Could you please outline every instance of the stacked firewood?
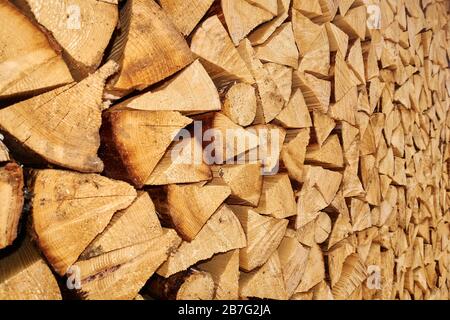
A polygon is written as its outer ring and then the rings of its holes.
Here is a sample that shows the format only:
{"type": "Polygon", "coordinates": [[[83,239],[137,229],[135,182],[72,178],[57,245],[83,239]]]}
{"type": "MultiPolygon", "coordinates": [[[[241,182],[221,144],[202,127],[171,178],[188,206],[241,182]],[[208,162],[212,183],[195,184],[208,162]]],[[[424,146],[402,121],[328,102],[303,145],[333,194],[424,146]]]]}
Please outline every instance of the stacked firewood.
{"type": "Polygon", "coordinates": [[[0,299],[56,299],[76,297],[82,299],[253,299],[449,299],[450,277],[450,21],[450,1],[444,0],[79,0],[0,0],[0,281],[0,299]]]}

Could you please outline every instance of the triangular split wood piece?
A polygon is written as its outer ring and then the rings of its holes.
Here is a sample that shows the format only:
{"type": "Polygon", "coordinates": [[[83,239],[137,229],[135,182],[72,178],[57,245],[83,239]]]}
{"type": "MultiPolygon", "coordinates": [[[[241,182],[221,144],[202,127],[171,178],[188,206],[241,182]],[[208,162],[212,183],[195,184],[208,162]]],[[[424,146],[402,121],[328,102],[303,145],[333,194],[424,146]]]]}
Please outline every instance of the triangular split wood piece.
{"type": "Polygon", "coordinates": [[[156,207],[159,213],[167,218],[184,240],[191,241],[195,238],[205,224],[222,204],[231,192],[230,188],[225,185],[208,184],[198,183],[200,184],[178,185],[175,184],[167,186],[164,193],[153,198],[155,201],[156,207]]]}
{"type": "Polygon", "coordinates": [[[257,206],[260,200],[263,182],[262,171],[262,166],[260,162],[248,162],[250,163],[243,164],[216,166],[212,168],[214,178],[211,182],[216,183],[220,183],[229,186],[231,191],[231,195],[227,200],[228,204],[257,206]]]}
{"type": "Polygon", "coordinates": [[[279,219],[261,215],[253,210],[253,208],[241,206],[232,206],[232,208],[239,220],[244,230],[247,240],[247,247],[240,249],[240,268],[246,271],[250,271],[264,264],[276,250],[284,235],[289,220],[279,219]]]}
{"type": "Polygon", "coordinates": [[[100,152],[105,163],[105,170],[106,174],[114,178],[131,182],[138,187],[142,187],[150,177],[153,171],[180,130],[193,121],[177,112],[167,111],[144,111],[118,107],[110,109],[104,116],[105,123],[102,129],[103,148],[100,152]]]}
{"type": "Polygon", "coordinates": [[[256,52],[256,57],[264,61],[272,62],[296,68],[298,67],[298,62],[299,56],[295,41],[291,23],[285,23],[278,28],[264,43],[254,48],[256,52]]]}
{"type": "Polygon", "coordinates": [[[240,297],[251,298],[286,300],[288,297],[285,287],[280,261],[277,252],[275,251],[264,265],[258,269],[249,273],[242,272],[239,280],[240,292],[240,297]]]}
{"type": "Polygon", "coordinates": [[[110,58],[118,62],[121,66],[120,73],[109,82],[108,92],[115,96],[121,97],[134,90],[142,90],[170,76],[189,64],[193,61],[193,56],[185,40],[158,4],[152,0],[132,0],[127,2],[120,12],[120,20],[125,22],[121,27],[121,32],[114,42],[110,58]]]}
{"type": "Polygon", "coordinates": [[[234,46],[226,30],[216,15],[205,20],[192,36],[191,49],[193,53],[200,57],[203,64],[215,83],[220,88],[234,81],[241,81],[249,84],[253,84],[254,80],[245,63],[234,46]]]}
{"type": "Polygon", "coordinates": [[[221,0],[221,4],[225,20],[228,26],[228,29],[232,40],[235,45],[239,45],[240,41],[244,38],[254,29],[261,24],[273,18],[274,14],[273,14],[266,10],[253,5],[247,0],[221,0]]]}
{"type": "Polygon", "coordinates": [[[210,111],[220,111],[221,105],[219,95],[214,84],[206,71],[199,61],[196,61],[182,71],[172,79],[159,88],[123,102],[117,105],[134,109],[153,111],[178,111],[184,114],[189,114],[200,113],[210,111]]]}
{"type": "Polygon", "coordinates": [[[148,179],[146,180],[145,185],[166,185],[176,183],[194,183],[209,180],[212,178],[211,169],[203,160],[203,152],[201,143],[194,137],[184,139],[172,143],[156,166],[148,179]]]}
{"type": "Polygon", "coordinates": [[[0,98],[33,94],[39,93],[72,82],[73,78],[58,49],[54,48],[54,44],[49,40],[41,29],[24,15],[8,1],[2,1],[0,4],[0,19],[2,22],[2,31],[0,34],[0,46],[2,49],[0,55],[0,98]]]}
{"type": "Polygon", "coordinates": [[[64,51],[64,56],[68,62],[71,70],[76,77],[80,79],[95,71],[102,61],[103,54],[110,41],[112,33],[115,29],[118,22],[118,7],[117,3],[92,0],[79,0],[71,1],[69,6],[62,2],[54,3],[46,1],[42,2],[38,0],[24,0],[16,2],[23,11],[30,10],[39,24],[45,27],[52,35],[64,51]]]}
{"type": "Polygon", "coordinates": [[[29,162],[35,154],[52,164],[83,172],[102,172],[104,163],[96,156],[100,143],[99,131],[101,124],[101,114],[104,109],[102,100],[104,87],[106,79],[116,72],[118,67],[116,63],[111,61],[102,66],[98,71],[79,83],[73,83],[16,104],[4,109],[0,110],[0,128],[12,137],[11,142],[11,149],[18,148],[33,151],[24,161],[29,162]]]}
{"type": "Polygon", "coordinates": [[[88,246],[74,266],[79,268],[82,286],[79,293],[85,299],[133,299],[144,285],[147,280],[168,257],[169,252],[177,248],[181,241],[174,231],[161,228],[154,206],[148,194],[142,192],[133,203],[127,209],[117,212],[102,233],[88,246]]]}
{"type": "Polygon", "coordinates": [[[171,254],[168,260],[161,266],[157,272],[160,276],[168,277],[174,274],[185,270],[199,261],[210,259],[214,254],[223,253],[236,249],[244,248],[247,244],[246,237],[239,221],[232,211],[226,205],[222,205],[217,211],[208,221],[192,242],[183,242],[179,248],[171,254]]]}
{"type": "Polygon", "coordinates": [[[136,198],[136,192],[133,187],[123,182],[116,181],[94,174],[80,174],[66,171],[52,170],[42,170],[34,172],[33,183],[31,189],[33,194],[32,205],[33,230],[40,248],[56,272],[60,275],[64,275],[85,249],[99,233],[103,231],[116,211],[127,208],[136,198]]]}

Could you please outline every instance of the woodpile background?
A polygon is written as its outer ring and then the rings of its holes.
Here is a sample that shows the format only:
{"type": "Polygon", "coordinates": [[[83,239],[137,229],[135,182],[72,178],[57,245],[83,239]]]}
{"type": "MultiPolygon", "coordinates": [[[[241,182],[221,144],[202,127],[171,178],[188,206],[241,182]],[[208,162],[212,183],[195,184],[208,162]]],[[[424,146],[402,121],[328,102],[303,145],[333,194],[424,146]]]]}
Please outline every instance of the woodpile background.
{"type": "Polygon", "coordinates": [[[189,0],[53,0],[0,0],[0,267],[0,299],[248,299],[449,299],[450,277],[450,68],[450,0],[189,0]],[[181,146],[175,139],[177,132],[195,132],[195,123],[224,134],[225,146],[218,140],[209,140],[222,162],[178,162],[209,145],[193,137],[181,146]],[[261,157],[240,163],[230,161],[266,147],[261,157]],[[261,132],[268,132],[272,140],[261,144],[261,132]],[[233,146],[233,139],[245,141],[243,150],[233,146]],[[182,150],[174,159],[174,150],[182,150]]]}

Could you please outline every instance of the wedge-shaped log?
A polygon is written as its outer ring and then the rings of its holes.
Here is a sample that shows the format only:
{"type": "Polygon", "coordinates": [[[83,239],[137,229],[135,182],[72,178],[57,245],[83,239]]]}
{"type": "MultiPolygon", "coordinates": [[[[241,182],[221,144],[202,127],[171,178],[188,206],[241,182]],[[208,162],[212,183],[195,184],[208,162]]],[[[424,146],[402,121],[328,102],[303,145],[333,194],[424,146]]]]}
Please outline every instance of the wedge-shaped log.
{"type": "Polygon", "coordinates": [[[333,286],[332,291],[334,297],[339,300],[347,299],[354,293],[367,277],[366,270],[365,266],[356,253],[347,257],[342,268],[342,272],[338,282],[333,286]]]}
{"type": "Polygon", "coordinates": [[[19,248],[9,255],[0,259],[0,298],[3,300],[62,300],[61,293],[54,275],[29,238],[22,239],[19,248]]]}
{"type": "Polygon", "coordinates": [[[307,107],[303,95],[299,89],[296,89],[289,102],[276,118],[276,122],[278,122],[284,127],[289,129],[304,128],[308,128],[312,126],[312,123],[308,108],[307,107]]]}
{"type": "Polygon", "coordinates": [[[209,164],[223,164],[230,160],[241,157],[248,151],[257,148],[259,144],[259,139],[257,135],[250,130],[247,130],[231,121],[228,117],[221,113],[207,113],[196,117],[195,118],[196,121],[201,121],[203,130],[204,160],[209,164]]]}
{"type": "Polygon", "coordinates": [[[365,5],[348,10],[344,16],[340,15],[336,16],[333,22],[335,24],[342,30],[348,34],[352,38],[358,38],[364,41],[366,33],[367,10],[365,5]]]}
{"type": "Polygon", "coordinates": [[[47,90],[69,83],[73,81],[71,74],[59,51],[39,28],[8,1],[2,1],[0,4],[0,19],[2,22],[2,30],[0,33],[0,98],[40,93],[47,90]]]}
{"type": "Polygon", "coordinates": [[[325,269],[323,255],[322,251],[318,245],[313,245],[310,250],[304,273],[299,285],[298,286],[295,291],[297,293],[306,292],[325,279],[325,269]]]}
{"type": "Polygon", "coordinates": [[[290,5],[291,0],[278,0],[278,11],[276,17],[262,25],[254,30],[248,35],[248,39],[251,41],[252,45],[259,45],[265,42],[275,31],[288,17],[288,12],[290,5]]]}
{"type": "Polygon", "coordinates": [[[257,298],[266,299],[285,300],[289,297],[286,291],[283,276],[280,260],[276,251],[269,257],[267,262],[260,268],[249,273],[242,272],[239,280],[240,290],[240,297],[247,298],[257,298]]]}
{"type": "Polygon", "coordinates": [[[258,206],[253,210],[263,215],[269,215],[275,218],[282,219],[296,215],[296,204],[290,180],[287,174],[278,174],[271,176],[264,176],[262,190],[262,194],[258,206]]]}
{"type": "Polygon", "coordinates": [[[293,75],[293,88],[300,88],[303,94],[306,103],[308,107],[309,111],[320,111],[327,114],[330,103],[331,91],[331,84],[329,81],[320,79],[311,74],[296,71],[293,75]]]}
{"type": "Polygon", "coordinates": [[[240,268],[248,272],[263,265],[270,257],[278,247],[283,237],[287,227],[288,221],[283,219],[278,219],[271,217],[261,215],[253,210],[251,207],[237,206],[232,206],[232,208],[239,220],[245,232],[247,239],[247,246],[240,250],[240,268]]]}
{"type": "Polygon", "coordinates": [[[330,49],[328,37],[327,32],[325,26],[321,26],[321,29],[317,36],[308,47],[308,51],[304,53],[301,59],[298,67],[299,71],[304,72],[315,74],[321,77],[327,77],[329,73],[330,65],[330,49]]]}
{"type": "Polygon", "coordinates": [[[206,260],[210,258],[215,254],[224,253],[236,249],[244,248],[247,244],[246,237],[239,221],[233,212],[226,205],[222,205],[217,211],[209,220],[202,229],[193,241],[189,242],[183,242],[179,248],[171,254],[168,260],[161,266],[157,272],[160,276],[168,277],[174,274],[185,270],[200,261],[206,260]]]}
{"type": "Polygon", "coordinates": [[[309,127],[305,129],[293,130],[288,131],[287,135],[286,142],[283,146],[281,153],[281,157],[283,165],[287,170],[290,178],[294,179],[298,181],[302,181],[304,162],[307,149],[310,139],[310,132],[309,127]]]}
{"type": "Polygon", "coordinates": [[[121,97],[134,90],[141,90],[170,76],[185,67],[193,61],[193,56],[184,38],[178,31],[164,12],[153,0],[134,0],[126,2],[120,13],[120,21],[124,22],[121,26],[120,33],[115,40],[110,58],[121,64],[121,72],[111,80],[108,86],[108,93],[121,97]]]}
{"type": "Polygon", "coordinates": [[[33,195],[32,204],[32,227],[37,239],[40,248],[55,271],[60,275],[64,275],[85,249],[99,233],[101,233],[108,224],[115,212],[129,206],[136,197],[136,192],[133,187],[126,183],[112,180],[93,174],[82,174],[57,170],[39,170],[34,172],[31,185],[33,195]]]}
{"type": "Polygon", "coordinates": [[[95,71],[102,61],[103,54],[110,41],[112,33],[116,27],[118,20],[118,8],[117,3],[92,0],[59,1],[55,2],[34,0],[20,0],[16,2],[21,9],[26,11],[30,10],[39,24],[45,27],[52,35],[64,51],[64,55],[69,64],[71,71],[79,78],[83,78],[95,71]]]}
{"type": "Polygon", "coordinates": [[[132,98],[119,104],[120,106],[135,109],[153,111],[178,111],[184,114],[189,114],[200,113],[210,111],[220,111],[221,105],[217,89],[206,71],[200,62],[197,60],[182,71],[171,80],[154,90],[141,95],[135,98],[132,98]]]}
{"type": "Polygon", "coordinates": [[[268,71],[269,75],[275,82],[280,92],[284,99],[285,103],[288,103],[290,100],[292,92],[292,83],[293,69],[287,66],[275,63],[271,62],[264,64],[264,68],[268,71]]]}
{"type": "Polygon", "coordinates": [[[247,36],[251,31],[261,24],[271,19],[275,16],[268,11],[257,6],[252,5],[248,0],[221,0],[221,5],[224,17],[233,43],[237,46],[241,40],[247,36]]]}
{"type": "Polygon", "coordinates": [[[143,242],[148,241],[163,235],[163,230],[157,216],[155,206],[149,195],[144,192],[139,192],[134,202],[127,208],[115,213],[105,230],[95,238],[83,252],[80,257],[81,260],[85,260],[119,249],[131,246],[143,242]]]}
{"type": "Polygon", "coordinates": [[[80,294],[84,299],[93,300],[128,300],[133,299],[144,285],[148,279],[167,258],[170,252],[176,249],[181,241],[174,230],[164,230],[162,235],[150,240],[142,242],[126,247],[117,249],[95,257],[85,260],[78,261],[73,267],[80,269],[81,285],[80,294]]]}
{"type": "Polygon", "coordinates": [[[221,88],[232,82],[237,81],[253,84],[254,82],[252,75],[236,49],[222,24],[217,16],[212,16],[202,23],[193,36],[191,44],[191,49],[193,53],[200,57],[203,64],[215,83],[217,87],[221,88]]]}
{"type": "Polygon", "coordinates": [[[319,164],[327,168],[342,168],[344,165],[343,155],[342,148],[340,144],[339,139],[337,135],[331,135],[321,146],[315,145],[310,145],[307,149],[305,160],[308,163],[319,164]]]}
{"type": "Polygon", "coordinates": [[[101,131],[102,143],[101,156],[105,163],[105,171],[108,176],[119,179],[131,182],[138,187],[142,187],[146,183],[153,171],[180,130],[193,121],[177,112],[167,111],[145,111],[119,107],[113,108],[104,114],[104,124],[101,131]]]}
{"type": "Polygon", "coordinates": [[[242,205],[257,206],[260,200],[263,182],[262,171],[262,167],[260,162],[251,162],[244,164],[230,165],[216,166],[212,168],[214,178],[213,183],[228,185],[231,190],[231,194],[227,201],[228,204],[242,205]]]}
{"type": "Polygon", "coordinates": [[[202,229],[205,224],[221,205],[230,194],[232,190],[226,185],[197,183],[199,184],[175,185],[170,185],[166,187],[164,191],[155,195],[154,199],[158,212],[168,218],[171,223],[184,240],[188,241],[192,241],[202,229]]]}
{"type": "Polygon", "coordinates": [[[298,68],[298,63],[299,55],[296,44],[291,23],[284,23],[262,44],[255,48],[256,55],[260,60],[277,63],[283,65],[289,66],[293,68],[298,68]]]}
{"type": "Polygon", "coordinates": [[[163,185],[179,183],[194,183],[202,181],[210,180],[212,176],[210,167],[203,161],[203,152],[201,143],[194,137],[180,141],[173,142],[160,161],[156,166],[145,184],[148,185],[163,185]]]}
{"type": "Polygon", "coordinates": [[[23,171],[21,167],[15,163],[7,163],[4,167],[0,167],[0,203],[2,203],[0,210],[0,219],[2,223],[0,226],[0,249],[4,248],[7,246],[11,245],[17,236],[19,222],[22,212],[24,201],[23,190],[24,184],[23,171]]]}
{"type": "Polygon", "coordinates": [[[107,63],[95,73],[79,83],[75,83],[65,86],[13,105],[0,111],[0,129],[6,133],[11,150],[17,149],[19,155],[25,153],[21,160],[27,163],[36,161],[32,158],[36,155],[52,164],[83,172],[102,172],[104,163],[96,156],[100,143],[99,131],[101,124],[101,113],[104,108],[102,104],[103,91],[106,79],[117,71],[117,64],[111,61],[107,63]]]}

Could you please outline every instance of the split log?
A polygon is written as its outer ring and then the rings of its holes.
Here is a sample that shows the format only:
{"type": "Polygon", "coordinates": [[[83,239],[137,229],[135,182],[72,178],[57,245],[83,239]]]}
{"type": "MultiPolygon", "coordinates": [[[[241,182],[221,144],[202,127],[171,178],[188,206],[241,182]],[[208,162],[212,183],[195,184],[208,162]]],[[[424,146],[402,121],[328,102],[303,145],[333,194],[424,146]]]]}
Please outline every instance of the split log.
{"type": "Polygon", "coordinates": [[[196,61],[161,86],[154,90],[130,99],[118,104],[117,106],[133,109],[153,111],[178,111],[184,114],[192,114],[210,111],[220,111],[221,107],[219,96],[215,86],[208,74],[200,62],[196,61]]]}
{"type": "Polygon", "coordinates": [[[318,245],[313,245],[310,250],[304,273],[303,271],[303,276],[298,286],[294,292],[298,293],[306,292],[322,281],[325,277],[325,270],[323,256],[322,252],[318,245]]]}
{"type": "Polygon", "coordinates": [[[244,230],[247,240],[247,247],[240,249],[240,267],[242,270],[249,271],[261,266],[267,261],[279,245],[283,237],[289,221],[282,219],[278,219],[261,215],[254,211],[252,207],[236,206],[231,206],[232,209],[238,218],[244,230]]]}
{"type": "Polygon", "coordinates": [[[317,145],[310,145],[307,149],[305,159],[306,163],[319,164],[327,168],[343,168],[344,164],[342,149],[337,135],[331,135],[321,146],[317,145]]]}
{"type": "Polygon", "coordinates": [[[64,51],[64,56],[68,62],[72,72],[78,79],[82,79],[95,71],[102,61],[103,54],[111,38],[111,36],[118,22],[118,9],[117,3],[91,0],[84,1],[80,0],[73,1],[69,3],[65,2],[42,2],[38,0],[13,0],[25,12],[30,11],[38,23],[46,28],[52,35],[64,51]]]}
{"type": "Polygon", "coordinates": [[[231,193],[227,200],[227,204],[242,205],[257,206],[260,201],[263,186],[262,167],[260,162],[249,162],[251,163],[244,164],[216,166],[212,168],[213,174],[213,178],[212,183],[217,184],[223,184],[230,187],[231,193]]]}
{"type": "Polygon", "coordinates": [[[288,132],[286,142],[283,146],[281,153],[281,158],[284,166],[287,170],[290,178],[294,179],[298,181],[302,181],[303,173],[304,162],[308,145],[310,140],[310,132],[309,128],[306,129],[292,130],[288,132]]]}
{"type": "Polygon", "coordinates": [[[185,40],[161,8],[152,0],[133,0],[126,2],[120,13],[120,33],[114,41],[112,51],[109,58],[119,63],[121,67],[120,73],[109,82],[107,89],[110,94],[121,97],[134,90],[142,90],[172,75],[192,62],[193,56],[185,40]],[[149,32],[141,32],[145,29],[149,32]]]}
{"type": "Polygon", "coordinates": [[[288,297],[284,283],[280,260],[276,251],[269,258],[267,262],[260,268],[249,273],[242,272],[239,280],[240,292],[240,296],[246,298],[258,298],[265,299],[286,300],[288,297]]]}
{"type": "Polygon", "coordinates": [[[287,66],[275,63],[271,62],[264,64],[264,68],[268,71],[269,75],[275,82],[280,92],[284,99],[285,103],[288,103],[290,100],[292,92],[292,85],[293,69],[287,66]]]}
{"type": "Polygon", "coordinates": [[[14,6],[8,1],[2,1],[0,5],[0,17],[3,22],[0,37],[0,46],[1,50],[0,59],[0,98],[37,94],[72,82],[73,80],[69,70],[60,53],[59,49],[45,34],[39,27],[24,15],[14,6]],[[10,35],[18,35],[13,37],[10,35]]]}
{"type": "Polygon", "coordinates": [[[253,210],[263,215],[269,215],[275,218],[282,219],[287,218],[296,214],[296,205],[293,190],[288,175],[284,174],[279,174],[272,176],[264,176],[260,200],[257,207],[253,210]]]}
{"type": "Polygon", "coordinates": [[[241,81],[250,84],[254,83],[253,77],[234,46],[225,29],[217,16],[213,16],[204,21],[194,34],[192,38],[191,47],[192,52],[201,58],[203,64],[218,88],[224,87],[234,81],[241,81]]]}
{"type": "Polygon", "coordinates": [[[2,223],[0,226],[0,250],[12,244],[17,237],[19,222],[22,212],[24,201],[23,189],[24,185],[23,171],[21,167],[15,163],[8,163],[5,167],[0,167],[0,198],[2,205],[0,209],[0,216],[2,223]]]}
{"type": "Polygon", "coordinates": [[[156,166],[146,182],[147,185],[165,185],[177,183],[193,183],[210,180],[212,177],[211,168],[204,162],[202,144],[194,137],[190,138],[186,138],[172,143],[156,166]]]}
{"type": "Polygon", "coordinates": [[[235,46],[239,45],[240,41],[246,37],[251,31],[261,24],[273,18],[274,14],[264,9],[254,5],[250,1],[244,0],[221,0],[221,6],[230,35],[235,46]]]}
{"type": "Polygon", "coordinates": [[[251,41],[252,45],[258,45],[263,44],[288,17],[288,12],[290,5],[291,0],[278,0],[278,9],[276,13],[273,12],[271,13],[276,14],[276,17],[260,26],[254,30],[248,35],[248,39],[251,41]]]}
{"type": "Polygon", "coordinates": [[[164,193],[158,194],[152,193],[155,201],[156,207],[159,213],[167,218],[184,240],[191,242],[195,238],[210,218],[222,204],[231,193],[231,189],[227,185],[213,184],[207,184],[201,183],[199,184],[177,185],[170,185],[165,188],[164,193]]]}
{"type": "Polygon", "coordinates": [[[168,258],[169,252],[177,248],[182,241],[173,230],[167,230],[162,228],[156,214],[155,207],[147,193],[139,193],[137,198],[127,209],[117,212],[112,218],[105,230],[94,239],[84,251],[78,260],[71,268],[80,268],[80,288],[77,293],[85,299],[129,299],[133,298],[159,266],[168,258]]]}
{"type": "Polygon", "coordinates": [[[97,157],[97,151],[100,145],[99,129],[101,125],[101,113],[104,109],[102,102],[103,91],[106,79],[117,71],[117,64],[111,61],[107,63],[95,73],[81,82],[68,85],[18,103],[4,109],[0,110],[0,129],[5,132],[7,139],[6,143],[12,151],[16,149],[26,163],[38,162],[42,158],[52,164],[83,172],[102,172],[104,163],[97,157]]]}
{"type": "Polygon", "coordinates": [[[294,93],[285,107],[278,115],[275,121],[280,123],[284,128],[292,129],[301,128],[308,128],[312,126],[311,118],[305,101],[303,95],[298,88],[294,93]]]}
{"type": "Polygon", "coordinates": [[[309,253],[309,249],[301,244],[298,240],[294,237],[285,236],[281,242],[278,249],[278,253],[283,274],[285,286],[288,296],[292,296],[294,292],[298,286],[304,274],[309,253]]]}
{"type": "Polygon", "coordinates": [[[291,23],[284,23],[277,29],[275,31],[266,41],[255,48],[256,53],[256,57],[263,61],[276,63],[294,68],[298,68],[298,62],[299,56],[295,41],[295,40],[291,23]]]}
{"type": "Polygon", "coordinates": [[[249,161],[261,161],[263,168],[262,174],[266,175],[272,175],[277,173],[279,168],[279,160],[282,147],[285,140],[286,132],[283,128],[271,124],[265,125],[260,124],[248,127],[248,131],[256,135],[259,143],[258,147],[247,152],[246,157],[249,161]]]}
{"type": "Polygon", "coordinates": [[[19,248],[9,255],[0,259],[0,298],[3,300],[62,300],[61,293],[56,280],[50,269],[29,238],[25,238],[21,243],[19,248]]]}
{"type": "Polygon", "coordinates": [[[222,113],[207,113],[193,118],[197,121],[201,121],[202,125],[204,144],[205,147],[204,154],[205,161],[209,164],[224,164],[235,159],[242,159],[246,152],[254,149],[258,147],[259,141],[258,136],[250,130],[247,130],[236,124],[222,113]]]}
{"type": "Polygon", "coordinates": [[[179,248],[169,256],[169,259],[161,266],[157,272],[160,275],[167,278],[174,274],[185,270],[198,262],[209,259],[215,254],[224,253],[236,249],[244,248],[247,244],[246,238],[239,221],[231,210],[226,205],[222,205],[208,221],[192,242],[183,242],[179,248]]]}
{"type": "MultiPolygon", "coordinates": [[[[141,242],[136,242],[129,246],[119,246],[114,250],[84,260],[82,259],[78,261],[72,266],[70,270],[80,270],[81,286],[79,293],[83,299],[94,300],[128,300],[134,298],[139,290],[144,286],[147,280],[168,257],[169,253],[176,249],[181,241],[173,230],[164,230],[162,235],[152,239],[141,242]]],[[[119,241],[118,234],[110,235],[108,228],[102,235],[115,237],[119,241]]],[[[127,235],[122,230],[121,239],[126,239],[127,235]]],[[[133,227],[137,223],[133,220],[133,227]]]]}
{"type": "Polygon", "coordinates": [[[308,107],[309,111],[320,111],[326,114],[328,110],[330,104],[331,90],[331,84],[329,81],[320,79],[311,74],[299,72],[294,72],[293,81],[293,88],[300,88],[303,94],[306,103],[308,107]]]}
{"type": "Polygon", "coordinates": [[[129,185],[123,182],[115,181],[93,174],[82,174],[65,171],[53,170],[39,170],[34,172],[31,185],[31,191],[33,195],[32,204],[32,227],[40,248],[56,272],[60,275],[64,275],[85,249],[99,233],[101,233],[108,224],[115,212],[129,206],[136,197],[136,191],[129,185]]]}
{"type": "Polygon", "coordinates": [[[139,187],[145,185],[153,171],[180,130],[193,121],[177,112],[167,111],[149,111],[137,110],[119,107],[111,109],[104,114],[104,123],[101,130],[102,146],[100,153],[105,165],[105,171],[107,175],[113,178],[128,181],[139,187]]]}

